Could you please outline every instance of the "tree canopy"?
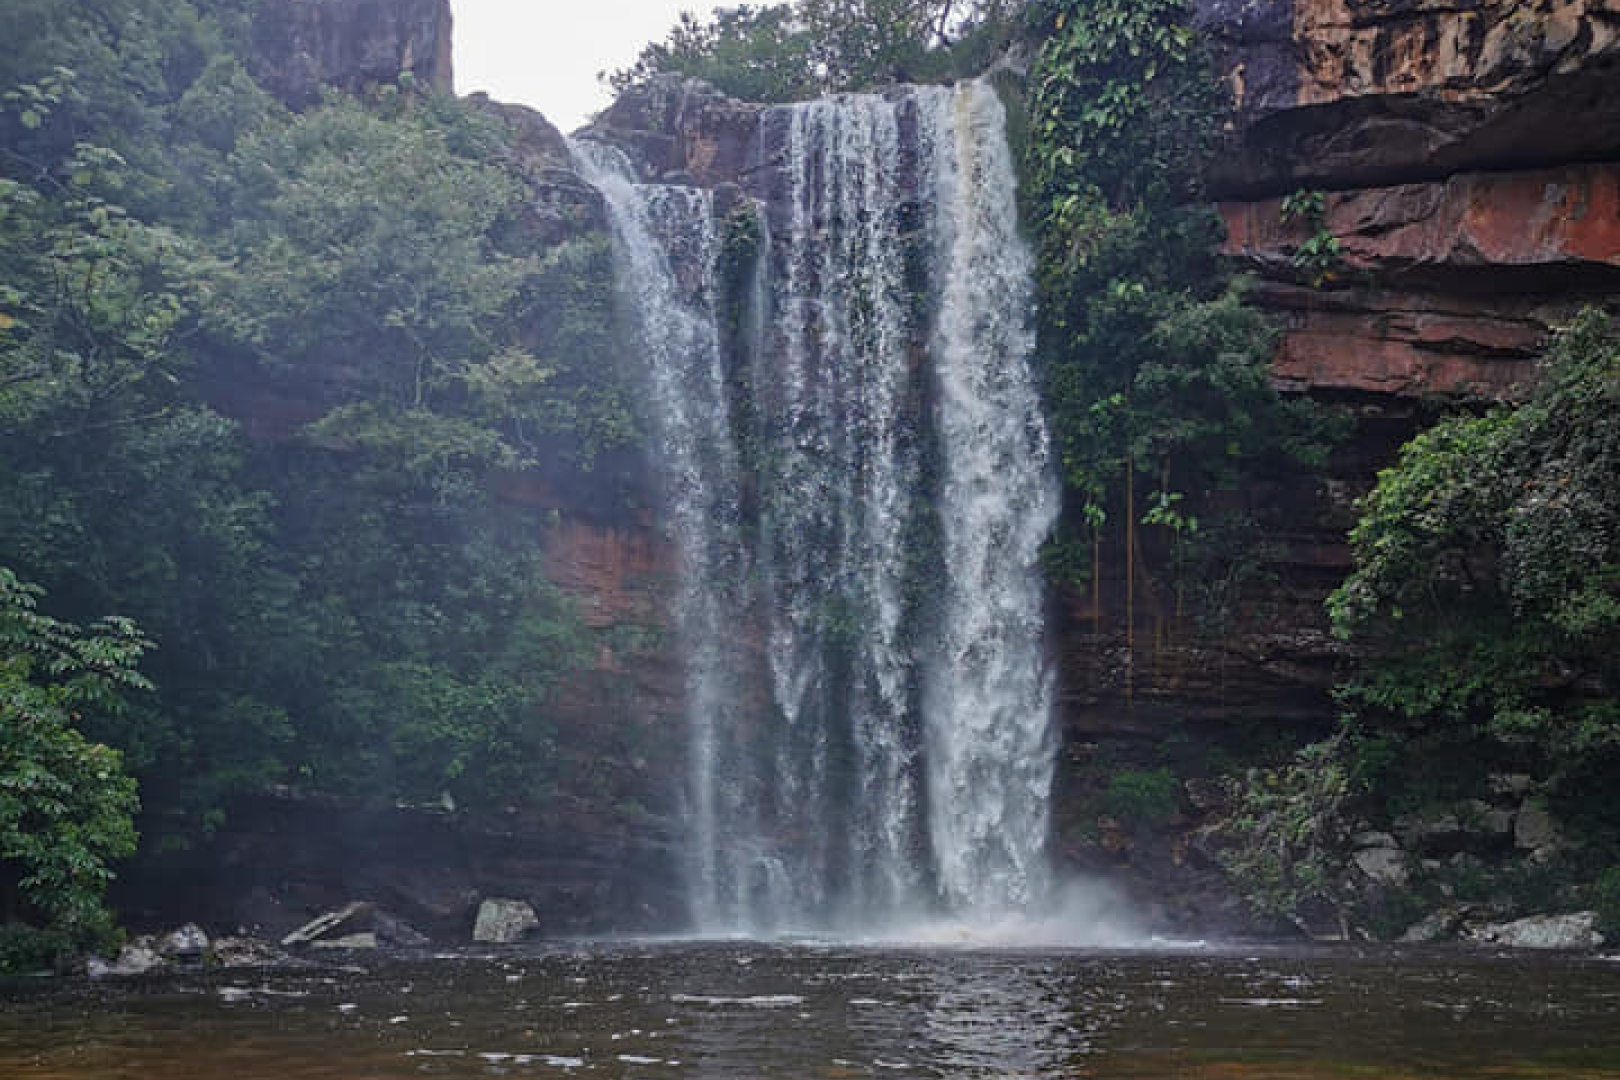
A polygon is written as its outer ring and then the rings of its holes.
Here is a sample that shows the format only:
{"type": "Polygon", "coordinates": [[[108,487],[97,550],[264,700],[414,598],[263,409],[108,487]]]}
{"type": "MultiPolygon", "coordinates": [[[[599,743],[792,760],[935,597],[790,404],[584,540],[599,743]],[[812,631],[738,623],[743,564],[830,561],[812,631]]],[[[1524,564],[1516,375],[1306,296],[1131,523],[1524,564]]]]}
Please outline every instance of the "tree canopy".
{"type": "Polygon", "coordinates": [[[647,45],[632,67],[613,73],[610,80],[618,91],[657,75],[677,74],[706,81],[727,94],[744,100],[774,102],[799,100],[830,92],[866,89],[895,82],[920,81],[979,73],[1017,33],[1022,5],[1018,0],[795,0],[791,3],[719,8],[707,23],[686,12],[664,40],[647,45]]]}

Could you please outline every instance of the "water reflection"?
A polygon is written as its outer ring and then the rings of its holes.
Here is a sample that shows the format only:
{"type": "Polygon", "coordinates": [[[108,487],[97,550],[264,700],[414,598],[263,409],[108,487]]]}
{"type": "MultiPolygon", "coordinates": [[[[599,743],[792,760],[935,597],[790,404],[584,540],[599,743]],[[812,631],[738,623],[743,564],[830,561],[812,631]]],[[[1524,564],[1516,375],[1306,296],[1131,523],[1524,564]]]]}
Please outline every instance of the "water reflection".
{"type": "Polygon", "coordinates": [[[1081,1002],[1079,1009],[1067,990],[1069,981],[1044,964],[1006,962],[954,977],[939,969],[932,973],[932,994],[922,1027],[931,1043],[930,1056],[948,1076],[1040,1077],[1065,1075],[1065,1067],[1084,1054],[1103,1014],[1081,1002]]]}
{"type": "Polygon", "coordinates": [[[371,960],[365,968],[280,976],[213,974],[152,982],[0,985],[0,1077],[40,1080],[322,1080],[519,1077],[847,1080],[855,1077],[1042,1080],[1078,1077],[1317,1080],[1372,1076],[1473,1080],[1552,1077],[1620,1080],[1620,965],[1591,958],[1379,951],[1247,956],[968,951],[733,943],[579,946],[544,954],[412,961],[371,960]]]}

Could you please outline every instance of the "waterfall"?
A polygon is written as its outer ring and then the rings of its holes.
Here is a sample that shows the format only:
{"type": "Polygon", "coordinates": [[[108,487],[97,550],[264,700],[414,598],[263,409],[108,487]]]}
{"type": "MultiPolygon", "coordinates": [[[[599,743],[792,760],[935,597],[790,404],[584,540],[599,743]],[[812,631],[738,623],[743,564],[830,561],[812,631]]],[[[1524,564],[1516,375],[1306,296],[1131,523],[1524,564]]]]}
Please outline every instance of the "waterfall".
{"type": "Polygon", "coordinates": [[[1057,495],[1032,373],[1032,260],[1017,228],[1016,183],[1000,101],[987,83],[828,98],[764,111],[759,144],[775,148],[756,174],[752,208],[763,239],[746,305],[750,332],[728,336],[722,326],[716,205],[703,189],[636,182],[628,161],[614,149],[580,141],[574,148],[578,171],[603,194],[641,355],[682,572],[676,615],[686,669],[690,739],[691,900],[699,930],[768,930],[785,926],[869,926],[943,911],[990,916],[1023,910],[1043,899],[1053,749],[1037,552],[1056,515],[1057,495]]]}
{"type": "Polygon", "coordinates": [[[940,502],[947,571],[945,612],[926,667],[924,709],[930,776],[931,832],[942,892],[948,904],[983,912],[1025,907],[1041,897],[1047,884],[1044,851],[1055,747],[1050,722],[1050,679],[1043,657],[1042,589],[1037,566],[1039,549],[1056,519],[1059,501],[1040,404],[1027,363],[1033,351],[1033,259],[1018,233],[1013,162],[1003,133],[1003,109],[989,86],[976,82],[961,89],[952,103],[956,153],[938,158],[935,187],[940,231],[940,301],[932,347],[940,384],[939,423],[946,472],[940,502]]]}
{"type": "Polygon", "coordinates": [[[722,897],[736,894],[736,852],[749,843],[749,791],[736,785],[737,740],[745,727],[743,677],[730,643],[736,614],[745,606],[737,592],[747,570],[738,540],[740,473],[729,413],[716,301],[717,229],[712,194],[700,188],[637,183],[630,160],[615,147],[575,140],[569,146],[577,172],[602,194],[611,226],[623,298],[648,375],[646,388],[660,452],[655,457],[667,498],[667,520],[682,562],[674,615],[686,672],[692,834],[690,886],[692,907],[700,927],[714,929],[733,921],[738,913],[724,909],[722,897]]]}

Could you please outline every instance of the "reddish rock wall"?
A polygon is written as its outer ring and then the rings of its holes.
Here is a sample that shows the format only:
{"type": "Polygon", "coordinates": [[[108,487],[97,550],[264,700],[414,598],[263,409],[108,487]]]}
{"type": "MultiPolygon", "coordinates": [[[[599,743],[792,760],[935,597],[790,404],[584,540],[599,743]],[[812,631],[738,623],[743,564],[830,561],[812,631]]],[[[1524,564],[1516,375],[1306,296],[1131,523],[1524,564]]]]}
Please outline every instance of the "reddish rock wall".
{"type": "Polygon", "coordinates": [[[1282,316],[1285,329],[1277,360],[1277,376],[1289,389],[1360,393],[1369,395],[1501,397],[1527,376],[1549,330],[1585,302],[1620,294],[1620,165],[1588,164],[1522,172],[1461,174],[1439,181],[1326,194],[1323,226],[1340,243],[1340,263],[1319,288],[1303,284],[1291,259],[1313,227],[1282,216],[1280,198],[1221,205],[1228,232],[1225,253],[1263,277],[1256,299],[1282,316]]]}
{"type": "Polygon", "coordinates": [[[1620,5],[1613,0],[1195,0],[1199,24],[1214,40],[1235,101],[1234,147],[1213,170],[1212,180],[1222,194],[1385,184],[1481,169],[1521,168],[1620,158],[1620,98],[1613,90],[1620,59],[1620,5]]]}
{"type": "Polygon", "coordinates": [[[1620,0],[1374,0],[1199,0],[1199,19],[1216,44],[1235,102],[1229,145],[1210,177],[1228,227],[1226,253],[1261,276],[1257,300],[1281,314],[1285,331],[1277,374],[1289,388],[1367,395],[1497,397],[1531,374],[1544,335],[1583,303],[1620,296],[1620,0]],[[1317,287],[1306,287],[1292,257],[1315,226],[1282,220],[1281,195],[1304,188],[1326,190],[1324,226],[1340,243],[1341,261],[1317,287]]]}
{"type": "Polygon", "coordinates": [[[1122,545],[1104,551],[1101,597],[1059,596],[1056,634],[1065,729],[1056,814],[1059,848],[1075,863],[1155,883],[1160,894],[1194,896],[1210,886],[1211,869],[1192,833],[1207,806],[1187,787],[1186,819],[1151,837],[1097,817],[1097,793],[1120,768],[1170,765],[1181,776],[1199,776],[1211,751],[1329,730],[1336,714],[1329,692],[1346,658],[1327,630],[1323,600],[1351,566],[1345,538],[1360,495],[1406,440],[1445,407],[1509,398],[1533,373],[1548,332],[1584,304],[1620,302],[1620,0],[1193,0],[1234,98],[1225,144],[1207,179],[1228,229],[1223,253],[1255,278],[1250,299],[1275,315],[1281,331],[1274,371],[1279,386],[1348,409],[1357,431],[1335,454],[1325,479],[1283,469],[1236,496],[1277,524],[1263,540],[1263,583],[1247,590],[1231,622],[1211,638],[1176,618],[1177,603],[1140,581],[1134,594],[1135,626],[1126,627],[1122,545]],[[1330,268],[1295,266],[1296,252],[1319,227],[1336,237],[1340,256],[1330,268]],[[1321,222],[1284,221],[1281,200],[1301,189],[1323,193],[1321,222]]]}

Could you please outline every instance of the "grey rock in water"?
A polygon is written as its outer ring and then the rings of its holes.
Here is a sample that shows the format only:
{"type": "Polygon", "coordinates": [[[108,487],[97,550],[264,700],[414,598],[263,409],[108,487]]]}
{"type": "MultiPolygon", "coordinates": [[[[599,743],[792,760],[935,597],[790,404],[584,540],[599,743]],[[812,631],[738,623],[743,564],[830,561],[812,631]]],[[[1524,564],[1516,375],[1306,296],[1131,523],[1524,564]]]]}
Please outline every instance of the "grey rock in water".
{"type": "Polygon", "coordinates": [[[1469,930],[1468,937],[1475,941],[1513,947],[1544,949],[1568,949],[1591,948],[1604,944],[1604,936],[1596,931],[1597,915],[1592,910],[1560,915],[1536,915],[1506,923],[1482,925],[1469,930]]]}
{"type": "Polygon", "coordinates": [[[211,945],[208,935],[194,923],[187,923],[181,927],[162,936],[156,944],[156,952],[165,959],[186,962],[195,962],[200,960],[209,952],[211,945]]]}
{"type": "Polygon", "coordinates": [[[157,950],[151,937],[141,936],[126,944],[112,963],[105,967],[104,974],[119,976],[131,976],[147,974],[161,968],[165,962],[157,950]]]}
{"type": "Polygon", "coordinates": [[[280,944],[285,947],[309,945],[321,939],[336,936],[342,936],[341,931],[346,929],[353,933],[362,918],[369,917],[371,905],[357,901],[321,915],[283,937],[280,944]]]}
{"type": "Polygon", "coordinates": [[[368,902],[356,901],[320,916],[284,937],[281,944],[286,947],[312,945],[318,947],[347,948],[374,948],[380,946],[414,948],[429,945],[429,939],[406,922],[368,902]]]}
{"type": "Polygon", "coordinates": [[[371,931],[365,931],[334,937],[326,937],[318,939],[312,942],[313,947],[323,949],[374,949],[378,947],[378,938],[376,933],[371,931]]]}
{"type": "Polygon", "coordinates": [[[527,934],[540,926],[533,909],[527,902],[509,899],[490,898],[482,901],[478,910],[473,933],[473,940],[480,943],[510,944],[518,941],[527,934]]]}
{"type": "Polygon", "coordinates": [[[393,947],[404,948],[421,948],[430,944],[430,939],[411,925],[385,911],[378,909],[372,913],[372,930],[380,943],[393,947]]]}
{"type": "Polygon", "coordinates": [[[1418,922],[1409,927],[1397,940],[1403,943],[1429,943],[1453,938],[1474,909],[1472,905],[1448,905],[1435,910],[1418,922]]]}
{"type": "Polygon", "coordinates": [[[212,948],[213,956],[220,966],[226,968],[257,968],[298,966],[301,962],[273,947],[267,942],[255,938],[228,936],[215,939],[212,948]]]}

